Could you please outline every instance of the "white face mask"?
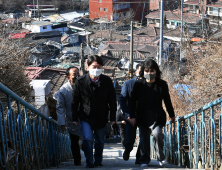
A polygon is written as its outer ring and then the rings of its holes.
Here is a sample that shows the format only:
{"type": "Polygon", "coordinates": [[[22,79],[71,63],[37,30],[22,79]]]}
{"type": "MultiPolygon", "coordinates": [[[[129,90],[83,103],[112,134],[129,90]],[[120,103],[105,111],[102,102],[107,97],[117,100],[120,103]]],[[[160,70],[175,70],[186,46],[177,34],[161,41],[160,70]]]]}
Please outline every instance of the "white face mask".
{"type": "Polygon", "coordinates": [[[102,71],[103,70],[99,69],[95,68],[97,69],[90,69],[89,71],[92,76],[97,77],[101,75],[102,71]]]}

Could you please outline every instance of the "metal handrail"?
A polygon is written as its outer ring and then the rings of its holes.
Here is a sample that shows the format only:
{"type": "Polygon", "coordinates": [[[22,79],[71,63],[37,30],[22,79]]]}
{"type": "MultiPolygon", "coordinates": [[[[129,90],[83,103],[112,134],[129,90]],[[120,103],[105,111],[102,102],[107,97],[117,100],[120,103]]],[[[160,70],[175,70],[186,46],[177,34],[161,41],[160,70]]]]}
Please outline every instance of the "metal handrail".
{"type": "MultiPolygon", "coordinates": [[[[222,98],[219,98],[198,109],[193,112],[182,117],[177,117],[173,125],[170,120],[164,127],[164,151],[167,161],[171,163],[175,164],[179,166],[185,166],[191,168],[199,168],[198,164],[202,166],[201,168],[208,168],[206,167],[216,168],[216,166],[222,162],[222,152],[221,154],[222,146],[222,102],[222,98]],[[219,118],[214,118],[214,106],[218,106],[221,108],[219,118]],[[205,114],[206,110],[210,110],[210,115],[208,120],[205,120],[205,114]],[[215,121],[218,121],[218,125],[216,127],[215,121]],[[194,121],[190,120],[194,117],[194,121]],[[210,159],[206,159],[210,156],[210,159]],[[174,125],[174,128],[171,126],[174,125]]],[[[156,154],[152,152],[151,156],[154,158],[156,154]]],[[[151,141],[151,145],[153,144],[151,141]]]]}
{"type": "Polygon", "coordinates": [[[13,92],[6,87],[0,82],[0,91],[6,95],[7,99],[8,111],[5,115],[3,104],[0,100],[0,145],[2,152],[0,152],[0,166],[6,170],[13,166],[17,169],[21,169],[24,167],[27,169],[39,168],[44,168],[52,166],[56,166],[62,161],[64,161],[71,157],[71,144],[69,135],[67,131],[63,132],[56,121],[50,117],[46,116],[34,107],[25,101],[13,92]],[[11,105],[11,98],[17,102],[17,118],[14,111],[11,105]],[[24,106],[24,113],[21,112],[21,105],[24,106]],[[28,111],[32,112],[28,117],[28,111]]]}

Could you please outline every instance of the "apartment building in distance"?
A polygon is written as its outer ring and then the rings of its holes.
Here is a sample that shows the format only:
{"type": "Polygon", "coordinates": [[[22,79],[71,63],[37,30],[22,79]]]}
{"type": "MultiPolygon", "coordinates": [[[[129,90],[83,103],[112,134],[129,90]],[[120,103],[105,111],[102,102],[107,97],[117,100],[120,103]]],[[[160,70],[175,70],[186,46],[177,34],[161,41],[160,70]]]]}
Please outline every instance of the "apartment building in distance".
{"type": "Polygon", "coordinates": [[[148,14],[149,10],[149,0],[142,0],[144,1],[136,0],[132,1],[128,0],[89,0],[89,7],[90,19],[98,18],[102,18],[107,19],[112,21],[116,21],[121,19],[122,18],[127,17],[134,16],[134,21],[138,21],[145,20],[145,16],[148,14]],[[138,3],[141,2],[143,3],[138,3]]]}

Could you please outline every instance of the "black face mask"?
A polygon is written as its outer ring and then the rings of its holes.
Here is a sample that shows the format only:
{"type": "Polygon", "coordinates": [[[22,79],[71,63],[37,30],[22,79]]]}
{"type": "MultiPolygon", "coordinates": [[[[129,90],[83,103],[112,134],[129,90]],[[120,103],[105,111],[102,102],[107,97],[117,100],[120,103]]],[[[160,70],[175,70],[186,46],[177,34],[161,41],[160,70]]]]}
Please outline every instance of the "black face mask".
{"type": "Polygon", "coordinates": [[[77,77],[72,78],[72,81],[74,84],[79,76],[75,76],[77,77]]]}

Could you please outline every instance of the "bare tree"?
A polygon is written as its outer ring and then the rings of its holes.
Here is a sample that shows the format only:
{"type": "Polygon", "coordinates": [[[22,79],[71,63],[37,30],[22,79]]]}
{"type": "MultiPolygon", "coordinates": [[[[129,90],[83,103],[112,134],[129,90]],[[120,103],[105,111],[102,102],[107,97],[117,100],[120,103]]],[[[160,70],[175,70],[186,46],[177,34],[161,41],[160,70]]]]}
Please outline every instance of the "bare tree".
{"type": "Polygon", "coordinates": [[[88,8],[89,10],[89,0],[83,0],[85,1],[81,1],[80,5],[80,9],[84,11],[84,15],[85,13],[85,12],[88,8]]]}

